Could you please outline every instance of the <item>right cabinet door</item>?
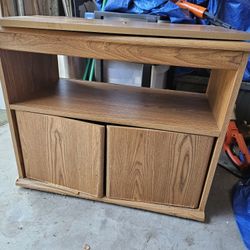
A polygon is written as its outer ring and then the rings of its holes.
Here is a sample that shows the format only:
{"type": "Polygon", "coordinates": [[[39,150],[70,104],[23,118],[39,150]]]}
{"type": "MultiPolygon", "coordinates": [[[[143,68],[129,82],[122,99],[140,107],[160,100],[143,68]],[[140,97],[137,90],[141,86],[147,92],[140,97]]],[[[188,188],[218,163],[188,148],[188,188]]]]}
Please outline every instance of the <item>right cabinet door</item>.
{"type": "Polygon", "coordinates": [[[198,207],[201,194],[207,172],[209,162],[214,140],[214,138],[210,137],[146,129],[112,126],[107,126],[107,197],[116,199],[173,205],[194,208],[198,207]]]}

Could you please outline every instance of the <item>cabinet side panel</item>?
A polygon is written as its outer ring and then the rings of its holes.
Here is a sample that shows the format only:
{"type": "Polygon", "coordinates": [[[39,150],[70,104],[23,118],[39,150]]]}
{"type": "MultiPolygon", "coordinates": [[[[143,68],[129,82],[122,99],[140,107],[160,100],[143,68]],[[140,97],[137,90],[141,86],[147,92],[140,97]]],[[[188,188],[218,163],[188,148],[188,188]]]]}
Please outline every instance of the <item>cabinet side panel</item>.
{"type": "Polygon", "coordinates": [[[56,83],[59,79],[58,72],[58,67],[57,56],[51,55],[33,53],[25,52],[19,52],[3,50],[0,50],[0,53],[5,81],[6,88],[8,100],[10,104],[22,101],[28,98],[32,98],[32,95],[36,92],[51,85],[56,83]]]}
{"type": "Polygon", "coordinates": [[[57,57],[55,56],[45,55],[32,53],[8,51],[4,50],[0,50],[0,80],[2,85],[10,129],[11,131],[13,144],[15,152],[18,170],[19,177],[25,177],[24,167],[22,153],[20,145],[19,136],[15,116],[15,112],[10,110],[10,104],[18,101],[26,99],[28,96],[31,97],[33,92],[38,90],[50,84],[55,83],[58,78],[58,74],[57,57]]]}
{"type": "Polygon", "coordinates": [[[107,194],[109,198],[155,203],[166,204],[195,208],[198,206],[202,189],[207,171],[207,168],[210,157],[214,139],[212,137],[200,136],[169,132],[143,129],[115,127],[108,127],[108,179],[108,184],[107,194]]]}
{"type": "Polygon", "coordinates": [[[17,112],[17,119],[24,159],[26,174],[28,178],[44,181],[81,191],[97,197],[102,197],[103,193],[104,145],[104,127],[79,121],[45,115],[23,112],[17,112]]]}
{"type": "Polygon", "coordinates": [[[211,107],[219,129],[222,129],[227,114],[227,110],[233,94],[235,90],[235,81],[237,77],[237,71],[235,70],[225,70],[215,69],[211,71],[211,74],[208,86],[207,93],[209,103],[211,107]]]}
{"type": "Polygon", "coordinates": [[[212,184],[213,179],[220,155],[224,141],[228,126],[230,120],[232,115],[236,100],[241,84],[244,73],[248,59],[248,53],[244,53],[242,59],[240,67],[236,71],[232,70],[213,70],[212,72],[207,91],[208,100],[212,109],[218,125],[221,130],[220,136],[218,138],[215,144],[215,146],[204,187],[204,189],[199,207],[200,211],[204,211],[212,184]]]}

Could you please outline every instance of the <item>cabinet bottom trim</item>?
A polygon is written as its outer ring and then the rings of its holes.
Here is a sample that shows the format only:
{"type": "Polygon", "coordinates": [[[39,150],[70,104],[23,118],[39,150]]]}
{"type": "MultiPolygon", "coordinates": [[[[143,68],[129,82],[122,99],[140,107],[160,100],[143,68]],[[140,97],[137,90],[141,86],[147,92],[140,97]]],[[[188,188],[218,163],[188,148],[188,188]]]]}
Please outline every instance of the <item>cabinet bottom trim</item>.
{"type": "Polygon", "coordinates": [[[85,199],[103,202],[111,204],[129,207],[139,209],[145,210],[158,213],[190,219],[202,222],[206,221],[205,220],[205,212],[198,209],[194,209],[179,207],[171,206],[156,204],[152,204],[140,202],[136,202],[123,200],[111,199],[106,197],[98,198],[82,192],[65,187],[45,182],[30,179],[26,178],[18,178],[15,185],[25,188],[32,189],[45,192],[56,193],[56,194],[72,196],[85,199]]]}

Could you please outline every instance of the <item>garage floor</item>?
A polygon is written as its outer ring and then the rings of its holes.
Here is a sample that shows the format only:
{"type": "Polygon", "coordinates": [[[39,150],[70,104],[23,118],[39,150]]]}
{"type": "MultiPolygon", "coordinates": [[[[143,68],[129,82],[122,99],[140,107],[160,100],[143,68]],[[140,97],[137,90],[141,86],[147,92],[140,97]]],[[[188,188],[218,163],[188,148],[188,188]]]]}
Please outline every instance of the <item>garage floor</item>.
{"type": "Polygon", "coordinates": [[[218,169],[207,208],[207,223],[201,223],[143,211],[100,203],[74,198],[28,190],[14,186],[17,175],[15,159],[12,147],[8,125],[3,125],[0,129],[0,250],[28,249],[37,250],[62,250],[66,249],[73,250],[89,249],[94,250],[132,250],[183,249],[212,250],[216,249],[223,250],[239,250],[244,249],[231,209],[229,191],[237,179],[222,169],[218,169]]]}

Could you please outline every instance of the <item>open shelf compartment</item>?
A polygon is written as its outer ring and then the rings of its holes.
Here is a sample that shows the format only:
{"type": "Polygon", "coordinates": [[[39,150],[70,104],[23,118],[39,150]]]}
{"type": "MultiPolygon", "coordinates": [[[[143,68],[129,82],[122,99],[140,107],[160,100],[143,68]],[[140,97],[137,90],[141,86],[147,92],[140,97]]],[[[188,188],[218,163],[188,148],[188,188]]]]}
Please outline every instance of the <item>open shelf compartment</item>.
{"type": "Polygon", "coordinates": [[[210,136],[215,137],[219,136],[219,130],[205,94],[179,92],[168,90],[157,90],[103,83],[86,82],[77,80],[60,79],[56,85],[52,85],[46,89],[33,94],[31,98],[24,101],[15,103],[11,105],[11,109],[16,110],[26,111],[72,118],[105,123],[164,130],[210,136]]]}

